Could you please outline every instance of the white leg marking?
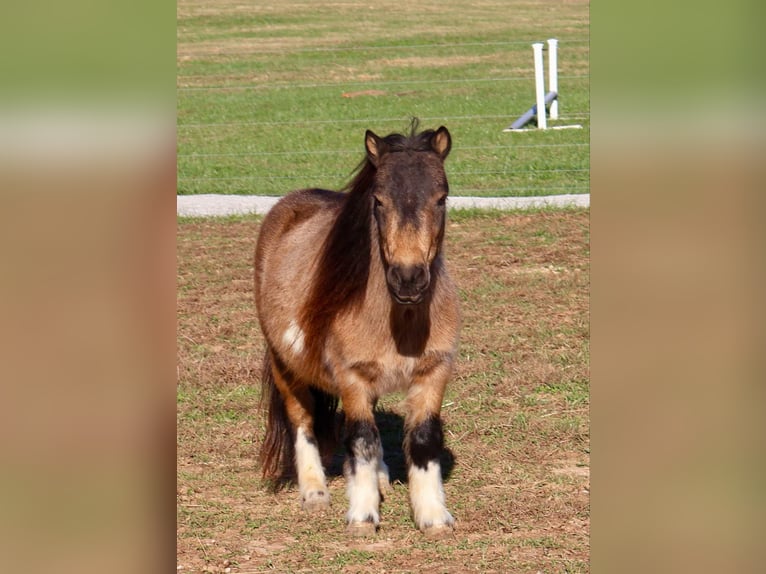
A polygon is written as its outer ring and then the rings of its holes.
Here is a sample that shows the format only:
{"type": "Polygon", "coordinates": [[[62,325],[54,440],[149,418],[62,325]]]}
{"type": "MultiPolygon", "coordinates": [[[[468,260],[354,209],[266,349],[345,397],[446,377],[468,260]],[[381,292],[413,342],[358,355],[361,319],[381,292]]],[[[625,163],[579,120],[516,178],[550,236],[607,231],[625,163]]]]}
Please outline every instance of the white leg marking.
{"type": "Polygon", "coordinates": [[[297,355],[302,353],[304,348],[304,334],[295,320],[291,320],[287,330],[283,333],[283,342],[297,355]]]}
{"type": "Polygon", "coordinates": [[[303,508],[313,510],[329,507],[330,499],[320,455],[316,444],[309,441],[303,429],[299,428],[296,433],[295,452],[299,489],[303,508]]]}
{"type": "Polygon", "coordinates": [[[347,520],[349,524],[357,522],[367,522],[371,520],[377,526],[380,521],[379,511],[380,495],[378,483],[379,478],[378,459],[371,461],[356,461],[356,473],[347,472],[347,493],[349,500],[349,509],[347,515],[347,520]]]}
{"type": "Polygon", "coordinates": [[[418,528],[423,531],[434,528],[439,529],[451,528],[454,523],[454,519],[448,511],[445,504],[445,496],[442,483],[440,463],[431,460],[425,469],[420,468],[415,465],[411,465],[408,472],[409,480],[410,498],[415,522],[418,528]]]}

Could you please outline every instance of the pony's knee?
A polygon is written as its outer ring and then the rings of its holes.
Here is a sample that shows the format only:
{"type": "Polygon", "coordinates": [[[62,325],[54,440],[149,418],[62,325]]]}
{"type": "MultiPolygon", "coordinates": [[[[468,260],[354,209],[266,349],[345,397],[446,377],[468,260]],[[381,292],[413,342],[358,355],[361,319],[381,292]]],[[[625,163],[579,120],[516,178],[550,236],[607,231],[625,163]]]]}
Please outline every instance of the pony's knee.
{"type": "Polygon", "coordinates": [[[441,419],[434,415],[415,425],[410,429],[407,435],[406,440],[405,450],[410,464],[423,470],[427,469],[429,462],[439,460],[444,446],[444,439],[441,419]]]}
{"type": "Polygon", "coordinates": [[[346,423],[346,432],[345,445],[348,457],[348,461],[351,466],[350,471],[354,473],[356,463],[360,461],[364,462],[378,460],[382,454],[382,450],[379,432],[373,421],[364,420],[348,420],[346,423]]]}

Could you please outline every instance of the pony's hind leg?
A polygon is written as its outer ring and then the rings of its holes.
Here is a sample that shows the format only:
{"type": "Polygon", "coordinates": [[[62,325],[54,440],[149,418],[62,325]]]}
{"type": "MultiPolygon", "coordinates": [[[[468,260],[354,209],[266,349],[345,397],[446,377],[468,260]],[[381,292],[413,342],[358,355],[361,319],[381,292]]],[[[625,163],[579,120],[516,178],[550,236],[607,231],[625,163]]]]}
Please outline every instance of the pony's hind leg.
{"type": "Polygon", "coordinates": [[[325,478],[317,441],[307,428],[299,427],[296,432],[295,451],[298,482],[302,508],[310,512],[324,509],[330,507],[330,497],[325,478]]]}
{"type": "Polygon", "coordinates": [[[383,458],[383,451],[381,447],[378,462],[378,470],[377,474],[378,478],[378,488],[381,493],[388,493],[391,489],[390,478],[390,474],[389,469],[383,458]]]}
{"type": "MultiPolygon", "coordinates": [[[[377,471],[379,491],[384,494],[389,492],[391,490],[390,477],[390,472],[388,467],[384,460],[384,452],[382,446],[382,440],[381,442],[378,454],[378,471],[377,471]]],[[[377,407],[377,398],[373,400],[373,413],[377,407]]]]}
{"type": "Polygon", "coordinates": [[[309,387],[296,380],[285,366],[278,359],[272,361],[275,383],[284,401],[286,414],[294,431],[294,447],[295,465],[302,507],[308,511],[322,510],[330,506],[330,498],[319,448],[319,443],[314,432],[314,418],[315,398],[309,387]]]}

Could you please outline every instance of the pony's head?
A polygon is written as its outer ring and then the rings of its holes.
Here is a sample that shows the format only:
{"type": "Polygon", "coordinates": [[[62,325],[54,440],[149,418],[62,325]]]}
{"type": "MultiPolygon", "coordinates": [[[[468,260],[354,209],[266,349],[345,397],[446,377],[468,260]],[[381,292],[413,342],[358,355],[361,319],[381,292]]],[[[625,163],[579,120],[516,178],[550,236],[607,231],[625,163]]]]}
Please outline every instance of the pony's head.
{"type": "Polygon", "coordinates": [[[431,281],[432,264],[440,251],[444,233],[448,184],[443,163],[451,148],[451,136],[443,125],[436,130],[426,130],[416,134],[414,125],[410,136],[394,134],[382,138],[368,130],[365,139],[368,160],[375,168],[370,196],[388,288],[394,300],[401,304],[416,304],[422,302],[428,292],[431,281]]]}

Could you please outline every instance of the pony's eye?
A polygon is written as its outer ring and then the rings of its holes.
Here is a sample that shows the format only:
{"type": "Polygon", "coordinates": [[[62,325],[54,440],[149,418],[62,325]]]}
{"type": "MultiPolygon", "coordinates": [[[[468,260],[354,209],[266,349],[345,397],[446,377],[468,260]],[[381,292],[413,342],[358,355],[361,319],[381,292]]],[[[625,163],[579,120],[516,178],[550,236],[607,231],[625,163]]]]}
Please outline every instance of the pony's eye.
{"type": "Polygon", "coordinates": [[[446,205],[446,201],[447,197],[448,196],[444,195],[440,197],[437,202],[437,206],[439,206],[441,207],[446,205]]]}
{"type": "Polygon", "coordinates": [[[377,210],[377,208],[381,207],[382,203],[381,202],[377,196],[373,196],[374,204],[374,206],[377,210]]]}

